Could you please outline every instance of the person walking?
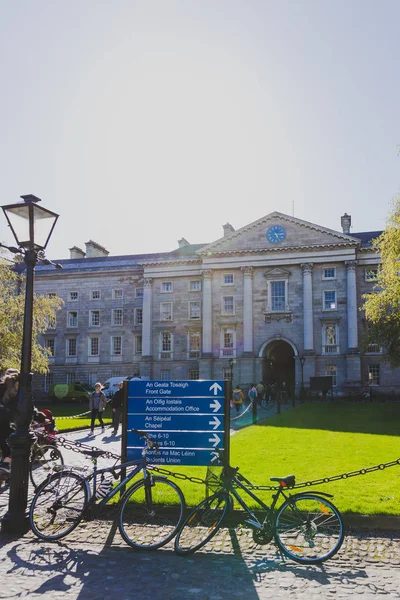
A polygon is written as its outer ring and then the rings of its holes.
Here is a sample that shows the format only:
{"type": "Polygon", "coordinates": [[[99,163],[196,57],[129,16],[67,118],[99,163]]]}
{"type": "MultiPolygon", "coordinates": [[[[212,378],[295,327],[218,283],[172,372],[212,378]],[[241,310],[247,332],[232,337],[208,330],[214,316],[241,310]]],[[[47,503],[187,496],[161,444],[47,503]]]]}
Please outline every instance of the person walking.
{"type": "Polygon", "coordinates": [[[250,388],[248,392],[248,397],[251,403],[255,400],[257,399],[257,392],[256,387],[254,383],[252,383],[250,388]]]}
{"type": "Polygon", "coordinates": [[[11,451],[7,441],[8,438],[12,432],[11,426],[17,407],[17,397],[19,386],[19,371],[15,369],[8,369],[5,374],[4,378],[0,380],[0,445],[2,456],[2,468],[10,468],[11,460],[11,451]]]}
{"type": "Polygon", "coordinates": [[[104,433],[104,423],[102,418],[102,414],[106,406],[107,402],[106,398],[104,394],[101,390],[103,385],[99,382],[97,382],[94,387],[95,387],[95,391],[91,395],[89,399],[89,409],[91,412],[91,431],[89,434],[90,437],[94,436],[94,425],[96,417],[97,417],[102,428],[101,432],[104,433]]]}
{"type": "Polygon", "coordinates": [[[113,425],[113,435],[117,435],[120,421],[120,417],[123,400],[123,380],[118,384],[119,388],[114,395],[112,401],[113,422],[112,427],[113,425]]]}
{"type": "Polygon", "coordinates": [[[233,389],[232,396],[232,401],[236,410],[236,414],[239,414],[242,404],[243,404],[244,396],[239,385],[238,384],[234,390],[233,389]]]}

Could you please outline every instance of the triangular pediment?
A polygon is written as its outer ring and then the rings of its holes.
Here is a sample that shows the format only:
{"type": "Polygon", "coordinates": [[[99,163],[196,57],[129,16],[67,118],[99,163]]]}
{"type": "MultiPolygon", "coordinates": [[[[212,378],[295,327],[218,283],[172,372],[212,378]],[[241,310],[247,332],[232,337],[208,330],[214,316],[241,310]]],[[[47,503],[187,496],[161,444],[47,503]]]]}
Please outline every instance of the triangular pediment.
{"type": "Polygon", "coordinates": [[[278,212],[274,212],[233,232],[200,249],[197,253],[204,254],[263,251],[274,251],[337,246],[359,246],[359,240],[343,233],[336,231],[278,212]]]}
{"type": "Polygon", "coordinates": [[[267,279],[271,279],[288,278],[290,275],[290,271],[287,270],[282,268],[270,268],[272,269],[267,269],[264,273],[264,277],[267,279]]]}

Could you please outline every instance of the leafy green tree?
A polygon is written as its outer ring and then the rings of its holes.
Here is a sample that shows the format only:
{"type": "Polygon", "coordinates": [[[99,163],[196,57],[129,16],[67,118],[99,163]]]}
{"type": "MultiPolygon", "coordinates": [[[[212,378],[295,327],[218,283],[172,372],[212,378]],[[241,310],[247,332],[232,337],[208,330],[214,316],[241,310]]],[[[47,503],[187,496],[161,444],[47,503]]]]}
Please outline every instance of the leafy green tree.
{"type": "MultiPolygon", "coordinates": [[[[20,368],[23,331],[25,296],[25,275],[18,275],[13,268],[13,263],[0,255],[0,373],[9,368],[20,368]]],[[[32,371],[39,373],[47,373],[49,368],[49,352],[38,343],[38,335],[46,331],[48,321],[54,319],[57,311],[62,306],[62,300],[57,297],[50,298],[36,294],[34,295],[33,318],[32,351],[32,371]]]]}
{"type": "Polygon", "coordinates": [[[381,257],[381,264],[378,270],[376,283],[372,292],[363,296],[364,301],[363,306],[367,324],[366,343],[373,343],[385,348],[386,357],[392,368],[400,366],[400,250],[400,197],[396,197],[384,231],[373,243],[375,248],[381,257]]]}

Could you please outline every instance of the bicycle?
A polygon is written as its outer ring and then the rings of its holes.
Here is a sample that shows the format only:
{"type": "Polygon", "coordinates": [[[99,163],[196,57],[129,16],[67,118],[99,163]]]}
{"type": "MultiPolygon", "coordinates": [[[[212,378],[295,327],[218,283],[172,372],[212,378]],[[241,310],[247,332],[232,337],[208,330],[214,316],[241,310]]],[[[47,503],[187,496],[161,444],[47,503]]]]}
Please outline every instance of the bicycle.
{"type": "Polygon", "coordinates": [[[30,507],[30,524],[35,535],[44,540],[59,540],[74,530],[85,516],[92,518],[94,509],[106,505],[118,492],[122,491],[118,516],[118,526],[122,537],[127,544],[137,549],[156,549],[168,543],[175,535],[183,520],[185,505],[183,493],[175,483],[161,476],[154,476],[148,468],[147,450],[159,447],[152,442],[147,433],[132,429],[131,431],[144,438],[145,442],[141,459],[122,463],[99,469],[97,467],[97,459],[107,451],[90,449],[82,452],[92,459],[93,471],[85,477],[71,469],[53,475],[39,487],[30,507]],[[132,471],[121,479],[120,483],[114,487],[110,478],[119,479],[118,472],[132,467],[132,471]],[[126,485],[141,471],[143,476],[125,491],[126,485]],[[97,488],[97,480],[100,475],[101,483],[97,488]]]}
{"type": "MultiPolygon", "coordinates": [[[[40,427],[35,429],[31,429],[34,439],[30,450],[29,463],[29,477],[35,489],[36,490],[42,482],[55,472],[59,471],[63,468],[64,462],[61,451],[56,447],[53,437],[48,436],[43,428],[40,427]]],[[[11,469],[3,463],[0,466],[0,487],[3,483],[7,485],[10,479],[11,469]]]]}
{"type": "MultiPolygon", "coordinates": [[[[284,555],[293,560],[305,564],[314,564],[326,561],[339,551],[344,538],[344,533],[342,517],[336,507],[328,499],[333,495],[322,492],[303,492],[292,495],[286,491],[295,486],[295,475],[283,477],[271,477],[270,480],[279,484],[277,491],[272,497],[272,502],[269,507],[246,486],[253,487],[250,481],[239,473],[239,467],[224,466],[218,484],[220,488],[191,511],[184,521],[175,539],[175,551],[181,555],[186,555],[194,552],[201,548],[215,536],[229,513],[233,508],[233,500],[237,501],[249,517],[245,522],[253,529],[253,539],[256,543],[264,545],[274,540],[284,555]],[[240,495],[239,490],[245,493],[256,502],[263,512],[263,519],[259,520],[240,495]],[[277,507],[278,500],[283,495],[284,503],[277,507]]],[[[221,461],[222,454],[218,451],[221,461]]]]}
{"type": "Polygon", "coordinates": [[[39,426],[30,430],[34,433],[35,438],[31,447],[29,471],[30,478],[35,490],[39,487],[41,483],[49,477],[55,472],[63,470],[64,460],[61,451],[56,447],[54,436],[49,436],[46,431],[44,426],[39,426]]]}

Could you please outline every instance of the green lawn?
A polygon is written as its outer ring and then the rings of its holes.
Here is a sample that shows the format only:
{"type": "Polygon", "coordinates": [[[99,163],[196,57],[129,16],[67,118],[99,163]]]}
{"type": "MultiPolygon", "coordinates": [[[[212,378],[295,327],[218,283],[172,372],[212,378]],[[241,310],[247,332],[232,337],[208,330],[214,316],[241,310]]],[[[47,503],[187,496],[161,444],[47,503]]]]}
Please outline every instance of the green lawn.
{"type": "MultiPolygon", "coordinates": [[[[331,403],[306,403],[267,420],[261,424],[249,427],[234,434],[231,438],[231,464],[240,467],[241,472],[256,485],[270,485],[269,477],[295,474],[297,482],[312,480],[352,471],[396,460],[400,457],[400,403],[384,403],[380,404],[335,402],[331,403]]],[[[389,514],[400,515],[400,464],[384,470],[310,488],[334,494],[334,502],[341,511],[365,514],[389,514]]],[[[204,486],[175,479],[183,491],[188,504],[194,505],[204,498],[204,486]]],[[[166,467],[171,471],[204,478],[206,473],[206,467],[166,467]]],[[[73,404],[62,409],[65,416],[68,407],[75,408],[75,414],[84,411],[85,407],[73,404]]],[[[69,428],[74,420],[57,420],[57,427],[61,432],[65,422],[69,428]]],[[[81,425],[90,424],[87,416],[76,420],[81,425]]],[[[259,495],[269,501],[270,493],[264,492],[259,495]]],[[[58,414],[57,406],[51,406],[54,415],[58,414]]]]}

